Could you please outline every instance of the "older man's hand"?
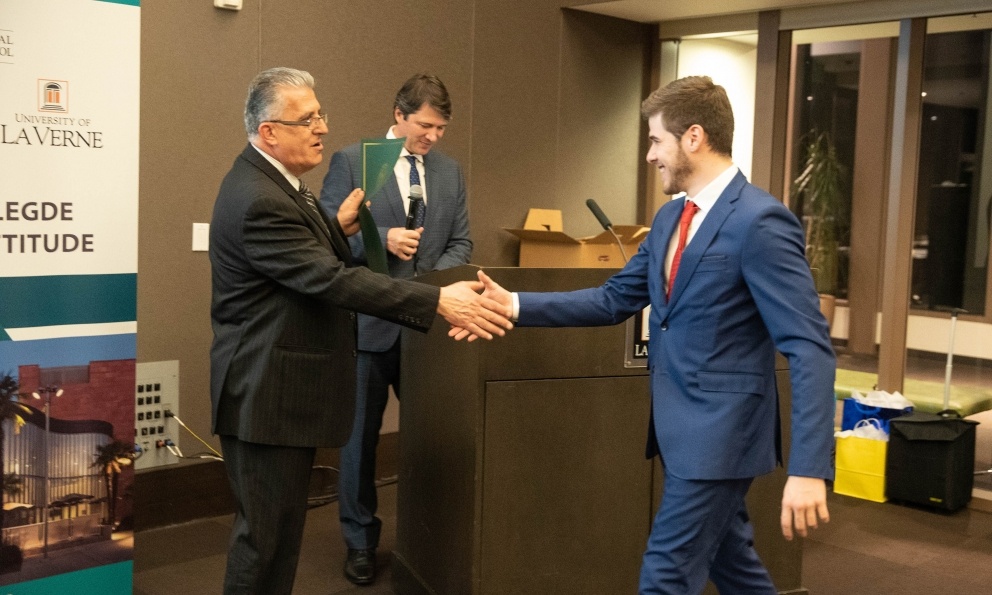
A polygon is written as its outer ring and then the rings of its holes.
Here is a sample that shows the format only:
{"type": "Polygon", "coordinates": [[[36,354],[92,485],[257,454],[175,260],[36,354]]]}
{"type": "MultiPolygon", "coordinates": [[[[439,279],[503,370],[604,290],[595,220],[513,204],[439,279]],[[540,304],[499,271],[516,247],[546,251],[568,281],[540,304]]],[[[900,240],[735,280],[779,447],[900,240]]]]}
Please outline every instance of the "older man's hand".
{"type": "Polygon", "coordinates": [[[343,202],[337,213],[337,219],[344,233],[348,236],[355,235],[360,229],[360,225],[358,217],[359,210],[365,195],[364,191],[359,188],[355,188],[351,193],[343,202]]]}
{"type": "MultiPolygon", "coordinates": [[[[512,297],[510,293],[494,281],[480,269],[478,275],[479,281],[483,284],[484,288],[482,296],[493,300],[500,304],[501,311],[508,318],[512,316],[512,297]]],[[[479,338],[478,335],[463,327],[453,324],[447,335],[458,341],[465,339],[471,342],[479,338]]]]}
{"type": "Polygon", "coordinates": [[[492,339],[494,335],[504,336],[506,330],[512,329],[513,326],[509,319],[510,313],[504,305],[497,301],[479,294],[485,285],[480,281],[473,282],[459,282],[442,288],[437,311],[451,325],[476,338],[492,339]]]}

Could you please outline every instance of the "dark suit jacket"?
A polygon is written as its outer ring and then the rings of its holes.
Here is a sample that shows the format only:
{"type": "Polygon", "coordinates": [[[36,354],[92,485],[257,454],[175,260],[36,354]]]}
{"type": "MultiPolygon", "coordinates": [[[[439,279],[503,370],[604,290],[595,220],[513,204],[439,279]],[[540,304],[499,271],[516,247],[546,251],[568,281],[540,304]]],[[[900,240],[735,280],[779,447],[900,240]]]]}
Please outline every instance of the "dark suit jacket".
{"type": "Polygon", "coordinates": [[[708,214],[684,252],[669,301],[664,292],[664,263],[671,236],[676,231],[684,200],[671,201],[659,209],[648,237],[628,264],[601,287],[567,293],[520,293],[519,326],[568,326],[616,324],[651,304],[649,358],[652,388],[652,418],[650,426],[649,456],[660,451],[667,471],[683,479],[726,479],[754,477],[771,471],[781,457],[780,430],[775,375],[776,348],[789,359],[793,400],[791,453],[788,468],[789,475],[832,478],[835,357],[804,253],[803,231],[798,221],[781,202],[750,184],[739,172],[708,214]]]}
{"type": "Polygon", "coordinates": [[[223,182],[216,201],[210,231],[210,253],[213,287],[211,314],[214,338],[211,350],[211,395],[214,433],[233,436],[245,441],[286,446],[340,446],[348,440],[354,416],[356,352],[356,310],[424,331],[431,327],[440,291],[425,284],[398,281],[351,264],[349,244],[336,219],[327,220],[314,212],[280,172],[249,144],[236,160],[223,182]]]}
{"type": "MultiPolygon", "coordinates": [[[[448,268],[468,263],[472,250],[467,211],[464,177],[458,162],[433,148],[424,158],[427,216],[416,259],[404,262],[387,251],[387,260],[390,276],[397,278],[410,278],[415,275],[448,268]]],[[[334,217],[345,198],[356,188],[361,187],[361,144],[355,143],[334,154],[323,184],[320,200],[329,216],[334,217]]],[[[370,207],[384,247],[388,228],[405,227],[406,219],[404,205],[395,176],[391,175],[381,190],[374,196],[368,198],[372,203],[370,207]]],[[[383,319],[359,315],[359,348],[366,351],[385,351],[395,343],[400,333],[400,327],[383,319]]],[[[356,263],[366,264],[363,235],[359,232],[349,239],[356,263]]]]}

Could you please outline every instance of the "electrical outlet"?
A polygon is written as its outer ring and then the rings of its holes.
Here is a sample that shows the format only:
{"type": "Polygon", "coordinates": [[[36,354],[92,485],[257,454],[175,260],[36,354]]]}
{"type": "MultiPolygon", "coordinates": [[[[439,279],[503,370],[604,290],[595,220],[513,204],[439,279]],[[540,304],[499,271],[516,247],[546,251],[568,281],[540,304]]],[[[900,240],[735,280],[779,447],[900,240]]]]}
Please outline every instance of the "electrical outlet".
{"type": "Polygon", "coordinates": [[[141,456],[135,462],[135,469],[142,469],[177,463],[179,459],[168,449],[167,444],[173,444],[178,448],[180,427],[175,420],[167,416],[167,412],[178,416],[179,395],[178,390],[178,361],[138,363],[136,369],[135,412],[135,442],[143,451],[141,456]]]}

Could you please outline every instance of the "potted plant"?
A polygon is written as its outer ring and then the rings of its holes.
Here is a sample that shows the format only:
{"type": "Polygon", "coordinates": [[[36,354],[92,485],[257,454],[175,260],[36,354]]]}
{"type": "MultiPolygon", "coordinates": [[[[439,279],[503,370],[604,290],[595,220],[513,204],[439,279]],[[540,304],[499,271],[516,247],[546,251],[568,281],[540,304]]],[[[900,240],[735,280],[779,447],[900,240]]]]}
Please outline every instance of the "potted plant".
{"type": "Polygon", "coordinates": [[[839,161],[835,147],[827,132],[810,131],[804,146],[805,156],[802,169],[792,184],[792,195],[798,203],[806,238],[806,256],[809,263],[817,291],[820,295],[821,309],[832,326],[838,283],[839,255],[838,235],[843,221],[842,181],[843,167],[839,161]]]}

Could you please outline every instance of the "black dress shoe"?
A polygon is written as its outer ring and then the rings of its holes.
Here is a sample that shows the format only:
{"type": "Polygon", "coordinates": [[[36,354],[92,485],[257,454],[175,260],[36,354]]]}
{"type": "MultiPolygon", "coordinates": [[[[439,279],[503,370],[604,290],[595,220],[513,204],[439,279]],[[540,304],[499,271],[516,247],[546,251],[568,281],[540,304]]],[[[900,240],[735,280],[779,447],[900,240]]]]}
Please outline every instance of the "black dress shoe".
{"type": "Polygon", "coordinates": [[[344,574],[349,581],[357,585],[367,585],[373,583],[375,579],[376,563],[376,552],[375,548],[363,549],[352,549],[348,548],[347,557],[344,568],[344,574]]]}

